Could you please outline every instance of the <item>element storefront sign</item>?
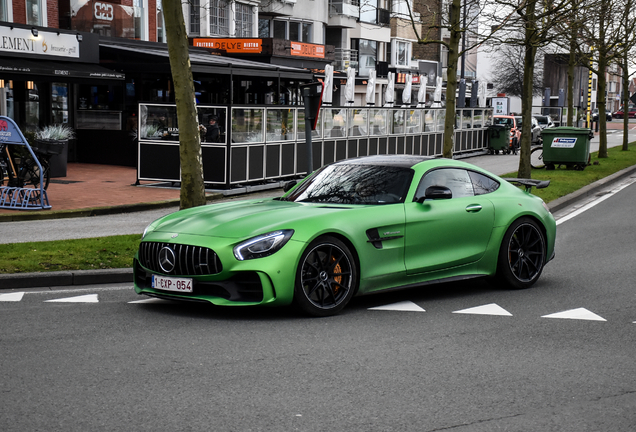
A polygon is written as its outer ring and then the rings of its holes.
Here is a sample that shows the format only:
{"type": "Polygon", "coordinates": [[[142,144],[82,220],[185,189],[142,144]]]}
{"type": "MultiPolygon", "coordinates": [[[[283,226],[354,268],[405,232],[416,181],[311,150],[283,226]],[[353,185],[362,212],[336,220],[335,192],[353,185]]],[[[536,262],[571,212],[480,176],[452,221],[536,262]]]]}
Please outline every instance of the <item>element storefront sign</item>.
{"type": "Polygon", "coordinates": [[[0,52],[11,53],[25,55],[41,55],[72,58],[79,58],[79,43],[75,35],[71,34],[59,34],[51,32],[40,31],[37,37],[33,35],[31,30],[14,27],[13,29],[9,27],[0,26],[0,52]]]}

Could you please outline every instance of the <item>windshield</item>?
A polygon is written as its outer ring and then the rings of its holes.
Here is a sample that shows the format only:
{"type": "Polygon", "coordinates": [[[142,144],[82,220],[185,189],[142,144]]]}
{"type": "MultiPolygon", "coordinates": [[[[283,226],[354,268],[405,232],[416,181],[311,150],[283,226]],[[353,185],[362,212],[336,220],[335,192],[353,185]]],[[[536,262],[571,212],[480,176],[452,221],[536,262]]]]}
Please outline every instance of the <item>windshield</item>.
{"type": "Polygon", "coordinates": [[[378,205],[404,202],[413,174],[411,169],[402,167],[347,164],[327,165],[316,172],[288,195],[284,199],[288,201],[301,202],[313,202],[347,204],[365,204],[378,205]]]}
{"type": "Polygon", "coordinates": [[[536,118],[539,124],[548,124],[548,117],[546,116],[536,116],[536,118]]]}
{"type": "Polygon", "coordinates": [[[508,118],[496,117],[493,120],[494,124],[497,125],[502,125],[513,126],[513,122],[512,118],[508,118]]]}

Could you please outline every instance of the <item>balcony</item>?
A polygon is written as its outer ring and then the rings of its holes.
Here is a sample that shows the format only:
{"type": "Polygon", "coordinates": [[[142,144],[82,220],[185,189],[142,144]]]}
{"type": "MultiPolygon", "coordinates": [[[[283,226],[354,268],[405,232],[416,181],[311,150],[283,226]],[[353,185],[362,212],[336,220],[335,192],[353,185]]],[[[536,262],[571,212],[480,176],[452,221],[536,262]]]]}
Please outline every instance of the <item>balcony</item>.
{"type": "Polygon", "coordinates": [[[335,50],[335,59],[332,64],[335,71],[346,72],[347,68],[351,67],[357,70],[358,68],[358,51],[349,49],[337,48],[335,50]]]}
{"type": "Polygon", "coordinates": [[[329,0],[329,19],[328,24],[330,27],[349,28],[355,28],[360,14],[359,2],[356,0],[329,0]]]}

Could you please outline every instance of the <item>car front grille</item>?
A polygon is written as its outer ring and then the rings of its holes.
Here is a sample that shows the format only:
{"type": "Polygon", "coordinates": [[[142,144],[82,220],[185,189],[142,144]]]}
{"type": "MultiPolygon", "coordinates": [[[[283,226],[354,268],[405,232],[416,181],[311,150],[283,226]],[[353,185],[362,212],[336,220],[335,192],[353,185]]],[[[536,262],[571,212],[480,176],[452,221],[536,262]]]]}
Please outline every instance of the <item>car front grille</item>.
{"type": "Polygon", "coordinates": [[[139,260],[142,266],[154,272],[169,275],[178,275],[182,276],[191,275],[211,275],[220,273],[222,270],[222,265],[220,260],[215,252],[209,248],[187,245],[156,242],[141,242],[139,250],[139,260]]]}

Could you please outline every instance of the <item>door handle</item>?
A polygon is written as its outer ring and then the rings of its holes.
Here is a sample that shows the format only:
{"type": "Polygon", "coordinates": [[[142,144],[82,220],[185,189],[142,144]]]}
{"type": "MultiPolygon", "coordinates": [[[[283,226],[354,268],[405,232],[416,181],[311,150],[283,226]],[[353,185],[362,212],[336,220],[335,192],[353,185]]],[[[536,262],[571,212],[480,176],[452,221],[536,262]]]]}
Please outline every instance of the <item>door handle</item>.
{"type": "Polygon", "coordinates": [[[482,208],[482,206],[478,204],[474,204],[466,207],[466,211],[469,212],[476,213],[474,212],[479,212],[482,208]]]}

